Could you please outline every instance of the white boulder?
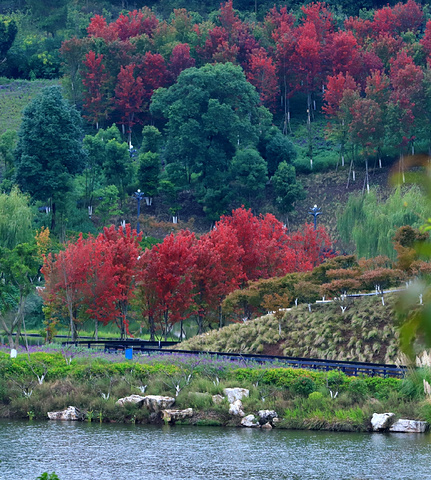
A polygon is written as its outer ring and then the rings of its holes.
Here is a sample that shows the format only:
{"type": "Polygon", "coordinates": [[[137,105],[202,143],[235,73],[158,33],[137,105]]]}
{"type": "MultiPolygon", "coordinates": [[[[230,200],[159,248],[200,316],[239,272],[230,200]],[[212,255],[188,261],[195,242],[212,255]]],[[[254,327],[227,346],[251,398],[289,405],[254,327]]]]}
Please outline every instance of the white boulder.
{"type": "Polygon", "coordinates": [[[144,397],[143,404],[151,412],[157,413],[163,410],[169,409],[175,402],[175,398],[171,397],[163,396],[152,395],[148,395],[144,397]]]}
{"type": "Polygon", "coordinates": [[[428,423],[424,421],[419,421],[404,419],[399,419],[390,427],[389,431],[399,433],[424,433],[428,428],[428,423]]]}
{"type": "Polygon", "coordinates": [[[123,406],[127,403],[131,403],[136,404],[140,407],[144,402],[145,397],[138,395],[134,394],[129,396],[121,398],[117,400],[116,405],[123,406]]]}
{"type": "Polygon", "coordinates": [[[218,404],[219,404],[223,403],[224,397],[222,395],[216,394],[218,395],[212,395],[212,399],[213,403],[218,404]]]}
{"type": "Polygon", "coordinates": [[[242,404],[241,400],[238,399],[231,403],[229,407],[229,414],[236,416],[244,417],[246,415],[245,414],[242,408],[243,407],[242,404]]]}
{"type": "Polygon", "coordinates": [[[184,420],[185,418],[189,418],[193,416],[193,410],[192,408],[188,408],[183,410],[169,409],[162,410],[163,420],[167,423],[174,423],[177,421],[184,420]]]}
{"type": "Polygon", "coordinates": [[[278,413],[273,410],[259,410],[258,414],[259,418],[259,423],[262,425],[269,423],[272,425],[274,419],[278,417],[278,413]]]}
{"type": "Polygon", "coordinates": [[[394,423],[395,419],[395,414],[393,413],[386,413],[380,414],[374,413],[371,420],[371,424],[373,428],[373,431],[378,432],[384,431],[386,430],[394,423]]]}
{"type": "Polygon", "coordinates": [[[79,409],[73,406],[69,406],[68,408],[62,411],[52,412],[48,412],[47,414],[49,419],[51,420],[74,421],[79,421],[84,419],[84,414],[81,413],[79,409]]]}
{"type": "Polygon", "coordinates": [[[245,427],[253,428],[260,427],[259,422],[257,422],[255,416],[252,414],[245,416],[241,421],[241,425],[245,427]]]}
{"type": "Polygon", "coordinates": [[[233,388],[225,388],[223,391],[226,396],[227,396],[229,404],[233,404],[236,400],[241,400],[245,397],[249,397],[249,391],[250,390],[242,388],[237,387],[233,388]]]}

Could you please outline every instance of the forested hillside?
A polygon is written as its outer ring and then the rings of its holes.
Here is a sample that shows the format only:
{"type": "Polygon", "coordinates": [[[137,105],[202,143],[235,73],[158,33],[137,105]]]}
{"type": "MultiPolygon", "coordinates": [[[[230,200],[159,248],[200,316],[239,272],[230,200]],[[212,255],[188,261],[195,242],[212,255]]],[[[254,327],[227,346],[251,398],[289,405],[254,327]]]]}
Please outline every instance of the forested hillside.
{"type": "Polygon", "coordinates": [[[430,215],[424,189],[417,185],[423,179],[431,146],[431,21],[428,7],[412,0],[391,5],[339,3],[319,3],[271,5],[261,2],[188,3],[80,2],[28,2],[0,2],[3,14],[0,18],[0,103],[9,117],[1,123],[0,144],[3,224],[2,257],[7,295],[1,299],[7,333],[22,322],[28,297],[43,265],[45,330],[50,338],[59,323],[67,326],[73,338],[84,324],[98,332],[98,325],[117,324],[122,337],[147,327],[150,336],[170,334],[173,327],[194,318],[199,332],[233,319],[253,294],[253,282],[295,274],[296,289],[274,290],[252,305],[259,312],[292,305],[298,298],[310,303],[322,294],[337,298],[348,291],[367,290],[427,275],[428,266],[413,244],[427,239],[418,229],[430,215]],[[349,267],[336,268],[324,278],[313,278],[313,269],[341,252],[359,255],[349,267]],[[303,224],[314,218],[319,228],[303,224]]]}

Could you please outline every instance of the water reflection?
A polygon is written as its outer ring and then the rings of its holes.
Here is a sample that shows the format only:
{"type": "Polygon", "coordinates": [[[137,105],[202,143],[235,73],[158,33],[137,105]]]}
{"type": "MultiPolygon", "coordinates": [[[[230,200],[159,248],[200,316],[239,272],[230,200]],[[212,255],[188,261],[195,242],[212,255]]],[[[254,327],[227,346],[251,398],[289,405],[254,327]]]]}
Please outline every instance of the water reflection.
{"type": "Polygon", "coordinates": [[[158,427],[152,426],[65,422],[34,422],[0,421],[0,480],[33,480],[44,471],[55,471],[61,480],[121,480],[125,479],[150,480],[234,480],[238,479],[299,480],[390,480],[431,480],[429,465],[431,458],[430,435],[378,435],[274,430],[270,431],[211,427],[158,427]]]}

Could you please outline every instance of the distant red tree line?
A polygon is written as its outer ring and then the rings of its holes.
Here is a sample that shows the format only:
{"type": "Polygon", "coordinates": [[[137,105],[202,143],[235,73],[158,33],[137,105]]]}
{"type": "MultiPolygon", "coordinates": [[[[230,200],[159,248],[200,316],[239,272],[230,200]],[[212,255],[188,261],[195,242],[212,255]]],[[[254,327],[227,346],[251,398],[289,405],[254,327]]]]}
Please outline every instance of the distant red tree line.
{"type": "Polygon", "coordinates": [[[310,271],[326,259],[334,256],[330,239],[323,227],[316,229],[307,224],[298,232],[289,235],[285,228],[273,215],[255,216],[248,210],[240,208],[221,218],[210,232],[199,237],[187,230],[165,237],[163,242],[145,250],[140,247],[141,234],[137,235],[127,224],[125,228],[108,227],[96,237],[79,237],[76,241],[68,243],[61,252],[45,256],[42,270],[46,284],[42,293],[48,322],[67,318],[73,339],[77,336],[77,328],[85,320],[94,319],[96,332],[99,324],[117,323],[122,338],[129,334],[130,308],[141,324],[148,326],[152,339],[158,330],[166,337],[174,324],[194,315],[200,332],[204,330],[205,322],[218,321],[222,300],[234,290],[245,287],[251,281],[285,275],[290,272],[310,271]]]}
{"type": "Polygon", "coordinates": [[[394,129],[392,145],[402,147],[413,143],[418,122],[431,124],[427,103],[431,94],[431,77],[428,66],[431,56],[431,21],[426,22],[421,5],[413,0],[376,10],[371,19],[348,17],[340,28],[326,4],[318,2],[301,7],[301,16],[297,18],[284,7],[271,9],[261,23],[241,21],[230,0],[221,5],[217,22],[194,23],[191,14],[185,9],[174,10],[170,21],[160,21],[148,7],[130,12],[109,23],[99,14],[92,18],[88,28],[88,38],[65,40],[61,50],[71,79],[82,78],[85,116],[93,124],[119,122],[130,131],[134,124],[147,121],[149,103],[155,88],[170,86],[184,69],[209,63],[230,62],[242,66],[248,79],[258,90],[262,103],[274,111],[281,108],[284,114],[285,131],[290,121],[290,99],[299,92],[306,94],[308,112],[311,118],[315,100],[324,100],[324,110],[331,119],[331,125],[341,140],[346,132],[367,152],[377,152],[382,146],[381,128],[389,121],[394,129]]]}

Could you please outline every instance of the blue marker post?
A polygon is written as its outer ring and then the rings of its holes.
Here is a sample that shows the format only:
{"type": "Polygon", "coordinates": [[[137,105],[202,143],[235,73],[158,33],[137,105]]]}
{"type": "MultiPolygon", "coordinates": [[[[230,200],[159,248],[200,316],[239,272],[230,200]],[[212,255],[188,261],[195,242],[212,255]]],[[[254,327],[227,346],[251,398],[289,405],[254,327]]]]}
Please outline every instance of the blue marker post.
{"type": "Polygon", "coordinates": [[[141,201],[144,197],[145,194],[139,189],[137,191],[134,195],[137,200],[137,232],[139,235],[140,231],[139,219],[140,215],[140,205],[141,201]]]}
{"type": "Polygon", "coordinates": [[[314,216],[314,230],[316,230],[317,226],[317,216],[321,214],[322,214],[321,209],[315,205],[314,206],[308,213],[314,216]]]}

